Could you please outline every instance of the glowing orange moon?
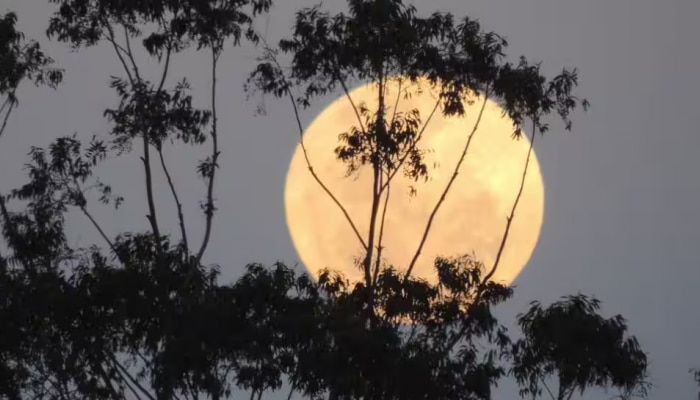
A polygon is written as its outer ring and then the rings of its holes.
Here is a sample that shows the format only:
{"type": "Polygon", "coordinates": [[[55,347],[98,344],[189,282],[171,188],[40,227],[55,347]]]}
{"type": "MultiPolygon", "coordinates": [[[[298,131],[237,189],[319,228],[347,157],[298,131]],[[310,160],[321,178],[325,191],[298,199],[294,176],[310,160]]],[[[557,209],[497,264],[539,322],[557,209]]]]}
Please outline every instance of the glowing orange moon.
{"type": "MultiPolygon", "coordinates": [[[[457,177],[435,218],[426,243],[414,269],[413,275],[435,282],[433,263],[436,256],[455,256],[472,252],[488,267],[492,266],[506,226],[506,221],[518,191],[530,143],[527,138],[512,139],[513,124],[496,103],[488,101],[479,125],[457,177]]],[[[392,184],[385,226],[383,258],[396,268],[405,270],[415,253],[429,216],[452,174],[476,120],[483,98],[478,98],[467,110],[465,117],[444,117],[439,110],[432,117],[417,147],[430,151],[425,155],[430,177],[428,182],[414,182],[397,172],[392,184]],[[418,192],[413,196],[408,195],[412,185],[418,192]]],[[[286,180],[285,195],[286,218],[293,243],[303,264],[312,275],[317,276],[319,270],[326,268],[339,271],[352,280],[362,279],[362,274],[352,261],[362,253],[361,245],[341,211],[313,178],[304,159],[302,148],[299,144],[294,153],[286,180]]],[[[371,205],[372,175],[370,169],[360,171],[359,176],[345,177],[346,165],[335,158],[334,150],[339,144],[338,135],[358,123],[349,99],[344,94],[327,107],[304,132],[304,143],[314,170],[347,210],[363,237],[367,239],[371,205]]],[[[543,219],[544,189],[538,161],[533,150],[523,191],[499,267],[492,280],[510,285],[526,265],[537,243],[543,219]]],[[[407,111],[417,108],[424,123],[435,105],[435,97],[428,89],[407,99],[400,98],[398,111],[407,111]]],[[[352,90],[349,94],[356,106],[363,102],[372,110],[377,110],[377,86],[365,85],[352,90]]],[[[397,88],[395,84],[386,95],[395,100],[397,88]]]]}

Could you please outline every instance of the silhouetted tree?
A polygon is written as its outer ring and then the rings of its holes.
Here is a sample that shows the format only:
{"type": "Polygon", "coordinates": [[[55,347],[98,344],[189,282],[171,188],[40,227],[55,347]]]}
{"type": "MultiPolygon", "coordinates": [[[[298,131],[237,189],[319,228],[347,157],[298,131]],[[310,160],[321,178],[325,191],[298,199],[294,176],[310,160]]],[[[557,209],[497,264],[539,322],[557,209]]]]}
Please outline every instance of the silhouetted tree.
{"type": "MultiPolygon", "coordinates": [[[[532,134],[549,129],[544,119],[551,114],[557,114],[570,130],[569,114],[581,102],[586,109],[588,102],[575,97],[571,92],[577,84],[577,72],[567,70],[550,80],[540,74],[539,64],[529,63],[523,56],[516,65],[505,61],[506,40],[495,33],[483,31],[477,21],[467,17],[458,20],[450,13],[436,13],[424,18],[418,16],[415,8],[397,0],[349,0],[349,12],[330,16],[318,6],[298,11],[291,39],[282,39],[277,48],[265,45],[265,54],[250,78],[249,89],[289,98],[297,119],[299,135],[303,135],[298,106],[307,107],[315,97],[340,89],[348,100],[357,118],[357,124],[340,133],[336,156],[347,165],[349,175],[362,168],[368,168],[373,177],[369,231],[366,235],[360,233],[342,204],[315,173],[307,155],[303,140],[301,144],[311,174],[341,210],[355,233],[364,256],[361,262],[365,286],[371,288],[375,283],[383,261],[381,257],[384,221],[392,181],[399,170],[414,180],[427,178],[429,171],[423,160],[425,150],[418,146],[432,113],[424,121],[417,109],[402,113],[397,111],[399,100],[421,89],[439,93],[432,114],[439,110],[447,116],[463,115],[469,106],[480,101],[476,125],[463,134],[468,139],[441,197],[434,207],[410,264],[404,267],[406,276],[410,275],[426,241],[434,218],[451,187],[466,155],[488,99],[496,100],[514,122],[514,136],[521,136],[523,123],[532,122],[532,134]],[[347,88],[360,82],[377,86],[377,110],[369,110],[365,104],[355,104],[347,88]],[[291,66],[283,68],[276,57],[280,52],[291,56],[291,66]],[[398,88],[393,99],[386,98],[391,84],[398,88]],[[430,88],[416,88],[421,78],[427,80],[430,88]]],[[[516,199],[503,239],[503,249],[517,203],[516,199]]],[[[490,277],[498,266],[500,253],[486,278],[490,277]]]]}
{"type": "MultiPolygon", "coordinates": [[[[498,264],[488,267],[469,256],[436,259],[437,285],[410,276],[412,265],[403,270],[381,264],[381,234],[357,235],[365,250],[363,282],[350,282],[334,272],[324,271],[317,282],[279,263],[271,267],[252,263],[235,283],[219,282],[217,266],[203,264],[213,225],[215,176],[220,155],[216,104],[217,64],[226,44],[260,40],[252,25],[254,17],[270,8],[270,0],[51,0],[58,8],[49,23],[48,34],[76,49],[103,43],[111,47],[125,74],[109,80],[120,101],[104,113],[111,125],[111,139],[82,142],[75,136],[60,137],[46,148],[31,148],[27,165],[28,182],[0,199],[3,246],[0,258],[0,398],[17,399],[220,399],[233,397],[234,390],[246,390],[253,400],[288,383],[289,394],[316,399],[488,399],[496,382],[512,373],[533,397],[548,375],[559,373],[560,392],[567,396],[592,386],[635,387],[645,372],[646,360],[620,318],[606,320],[597,314],[597,303],[576,297],[545,309],[536,304],[520,321],[526,338],[513,342],[491,309],[511,296],[511,289],[488,280],[498,264]],[[92,173],[109,156],[132,151],[135,144],[143,162],[150,230],[143,232],[125,232],[110,238],[90,211],[87,190],[97,188],[102,202],[118,206],[123,200],[92,173]],[[206,185],[203,237],[198,241],[188,234],[179,197],[161,151],[169,141],[201,145],[209,140],[212,152],[197,168],[206,185]],[[208,109],[194,108],[187,79],[168,85],[171,68],[179,53],[190,46],[211,56],[211,103],[208,109]],[[164,215],[153,197],[153,168],[162,168],[175,203],[179,232],[176,239],[162,229],[164,215]],[[65,235],[67,210],[82,212],[104,242],[104,249],[92,243],[82,249],[69,245],[65,235]],[[138,43],[163,67],[154,78],[137,63],[134,50],[138,43]],[[565,335],[580,330],[588,335],[565,335]]],[[[310,105],[315,96],[339,89],[347,96],[349,85],[370,80],[381,88],[400,78],[412,84],[424,77],[440,94],[438,106],[446,114],[462,114],[473,99],[496,98],[516,124],[515,135],[526,120],[533,124],[532,133],[546,131],[545,116],[555,112],[569,125],[568,115],[579,101],[571,94],[577,74],[567,71],[549,81],[540,75],[538,64],[504,62],[505,41],[467,17],[457,23],[452,15],[437,13],[423,19],[399,0],[351,0],[348,14],[327,15],[317,7],[299,11],[291,38],[280,41],[279,49],[292,55],[291,75],[284,74],[273,48],[265,43],[262,63],[254,70],[249,87],[291,98],[293,107],[310,105]],[[302,89],[302,96],[292,95],[294,86],[302,89]]],[[[376,222],[382,195],[399,169],[417,180],[429,175],[418,146],[422,123],[417,113],[387,115],[386,99],[380,98],[378,111],[356,106],[360,126],[348,128],[336,151],[351,172],[368,166],[374,175],[372,230],[380,233],[383,223],[376,222]]],[[[34,42],[26,42],[16,29],[14,13],[0,18],[0,88],[5,122],[16,103],[16,89],[23,80],[56,85],[62,76],[34,42]]]]}

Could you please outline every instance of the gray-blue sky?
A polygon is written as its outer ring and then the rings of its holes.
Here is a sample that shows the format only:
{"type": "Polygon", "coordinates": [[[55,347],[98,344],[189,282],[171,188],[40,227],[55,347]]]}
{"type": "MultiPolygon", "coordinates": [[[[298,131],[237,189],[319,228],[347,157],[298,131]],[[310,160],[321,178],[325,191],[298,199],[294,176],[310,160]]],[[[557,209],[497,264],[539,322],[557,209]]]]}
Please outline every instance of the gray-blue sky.
{"type": "MultiPolygon", "coordinates": [[[[687,398],[696,392],[687,369],[700,365],[700,319],[698,315],[700,276],[700,178],[699,135],[696,119],[700,104],[700,44],[700,3],[696,0],[584,0],[475,0],[471,1],[433,0],[415,4],[422,12],[441,10],[478,17],[485,27],[505,35],[510,41],[509,53],[543,60],[545,70],[554,74],[563,65],[580,68],[581,94],[592,101],[592,110],[575,118],[573,132],[551,131],[537,148],[546,187],[545,220],[541,238],[528,267],[517,281],[516,297],[501,312],[510,319],[533,299],[548,301],[571,292],[592,293],[604,301],[605,312],[624,314],[650,356],[654,398],[687,398]]],[[[217,188],[218,212],[208,259],[221,265],[227,278],[234,277],[248,261],[294,263],[297,258],[285,226],[283,195],[285,172],[298,137],[287,103],[267,99],[267,117],[254,116],[255,101],[246,102],[241,86],[253,65],[256,51],[250,47],[229,51],[221,67],[222,171],[217,188]]],[[[20,28],[30,37],[38,38],[66,72],[65,82],[57,92],[23,87],[20,107],[12,118],[0,146],[0,188],[6,189],[23,182],[22,165],[30,145],[46,145],[54,137],[75,132],[86,138],[94,132],[106,136],[107,125],[101,114],[116,101],[107,84],[108,76],[121,74],[116,58],[106,47],[71,53],[63,45],[45,40],[44,32],[52,7],[44,1],[10,0],[1,6],[18,12],[20,28]]],[[[117,213],[100,207],[98,217],[110,232],[146,227],[140,165],[135,155],[110,164],[102,176],[127,198],[127,205],[117,213]]],[[[193,175],[197,156],[178,147],[167,154],[187,206],[186,211],[191,229],[202,230],[197,203],[203,196],[203,184],[193,175]]],[[[195,88],[205,88],[209,76],[205,58],[186,55],[175,60],[174,77],[187,75],[195,88]]],[[[288,32],[294,10],[316,2],[287,0],[273,9],[269,22],[269,39],[276,39],[288,32]]],[[[95,235],[83,219],[74,218],[72,232],[76,240],[90,240],[95,235]]],[[[158,194],[165,212],[175,212],[165,189],[158,194]]],[[[320,103],[302,115],[307,123],[324,107],[320,103]]],[[[343,9],[343,0],[325,1],[329,10],[343,9]]]]}

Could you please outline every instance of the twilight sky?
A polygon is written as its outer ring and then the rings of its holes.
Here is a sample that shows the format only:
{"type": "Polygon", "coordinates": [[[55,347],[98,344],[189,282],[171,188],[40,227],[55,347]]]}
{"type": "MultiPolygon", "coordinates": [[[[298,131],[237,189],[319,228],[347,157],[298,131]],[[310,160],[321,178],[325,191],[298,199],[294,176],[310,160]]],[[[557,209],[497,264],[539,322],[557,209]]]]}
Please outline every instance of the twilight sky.
{"type": "MultiPolygon", "coordinates": [[[[652,399],[693,399],[697,392],[687,369],[700,366],[700,318],[698,314],[700,277],[700,156],[700,136],[695,119],[700,108],[700,43],[700,3],[696,0],[471,0],[433,0],[416,4],[420,12],[447,11],[480,19],[485,28],[506,36],[509,41],[508,55],[544,61],[544,71],[553,75],[563,66],[580,68],[580,94],[593,103],[589,113],[575,115],[573,131],[553,130],[536,147],[545,183],[545,219],[541,237],[528,266],[517,280],[516,297],[499,311],[507,322],[536,298],[546,303],[563,295],[578,292],[595,295],[602,300],[605,314],[622,313],[651,359],[652,399]]],[[[280,260],[292,265],[298,260],[285,224],[283,193],[286,170],[298,138],[288,103],[266,98],[267,117],[254,115],[258,99],[247,101],[241,87],[255,60],[255,48],[229,49],[220,66],[221,171],[216,190],[219,210],[206,262],[221,264],[225,280],[236,277],[247,262],[271,263],[280,260]]],[[[43,44],[45,50],[66,70],[66,79],[57,92],[24,86],[20,93],[20,107],[13,115],[0,145],[0,190],[5,191],[24,182],[22,167],[30,146],[46,146],[54,137],[75,133],[88,139],[93,133],[106,138],[108,126],[101,112],[117,102],[107,84],[110,75],[123,75],[112,50],[101,47],[71,53],[63,44],[46,40],[44,33],[53,6],[46,1],[8,0],[0,9],[17,11],[20,29],[43,44]]],[[[135,154],[108,164],[99,175],[127,200],[119,211],[94,206],[96,216],[110,233],[147,228],[140,161],[135,154]]],[[[195,178],[195,163],[203,153],[180,145],[166,155],[184,203],[191,237],[201,237],[202,224],[198,203],[204,197],[204,184],[195,178]]],[[[208,58],[185,53],[175,59],[171,78],[188,77],[199,101],[206,101],[209,73],[208,58]]],[[[294,11],[317,1],[283,0],[270,13],[268,39],[274,42],[289,31],[294,11]]],[[[161,221],[177,235],[174,205],[164,185],[157,188],[161,204],[161,221]]],[[[82,245],[91,242],[96,234],[82,217],[71,218],[71,238],[82,245]]],[[[331,98],[302,113],[307,125],[331,98]]],[[[323,3],[333,12],[345,9],[343,0],[328,0],[323,3]]],[[[501,390],[507,399],[518,396],[507,384],[501,390]]],[[[607,399],[613,394],[594,393],[586,398],[607,399]]],[[[158,74],[155,64],[148,72],[158,74]]]]}

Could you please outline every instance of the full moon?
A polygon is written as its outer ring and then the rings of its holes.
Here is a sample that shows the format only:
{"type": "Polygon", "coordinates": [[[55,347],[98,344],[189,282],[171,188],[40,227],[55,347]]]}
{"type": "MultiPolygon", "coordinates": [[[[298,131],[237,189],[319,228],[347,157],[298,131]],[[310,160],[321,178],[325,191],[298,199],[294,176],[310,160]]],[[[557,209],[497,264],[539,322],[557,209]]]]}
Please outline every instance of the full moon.
{"type": "MultiPolygon", "coordinates": [[[[496,103],[488,100],[479,124],[457,176],[435,217],[420,256],[417,260],[412,275],[435,283],[434,258],[472,254],[489,270],[493,265],[506,228],[506,224],[519,189],[530,144],[524,133],[519,139],[512,138],[513,123],[496,103]]],[[[429,179],[416,182],[406,177],[399,171],[392,180],[385,220],[382,259],[399,270],[405,270],[416,252],[430,215],[454,171],[476,121],[484,99],[479,97],[467,108],[464,116],[445,117],[439,108],[432,116],[417,147],[424,150],[429,179]]],[[[362,280],[363,274],[353,261],[363,254],[361,244],[341,210],[310,173],[300,143],[293,154],[286,181],[285,194],[286,218],[293,243],[304,266],[315,278],[324,267],[339,272],[352,281],[362,280]]],[[[372,176],[371,165],[348,177],[346,164],[337,159],[334,150],[340,143],[338,135],[359,124],[353,107],[364,103],[372,112],[377,109],[377,85],[366,85],[353,89],[348,96],[341,95],[319,115],[304,132],[303,141],[313,170],[347,211],[363,238],[367,241],[372,199],[372,176]]],[[[498,268],[491,280],[508,285],[512,284],[527,263],[537,243],[543,219],[544,191],[538,160],[532,151],[523,190],[498,268]]],[[[424,125],[436,104],[436,95],[423,83],[421,92],[394,102],[399,91],[398,84],[389,85],[386,104],[404,112],[417,109],[424,125]]],[[[387,116],[394,111],[388,108],[387,116]]]]}

